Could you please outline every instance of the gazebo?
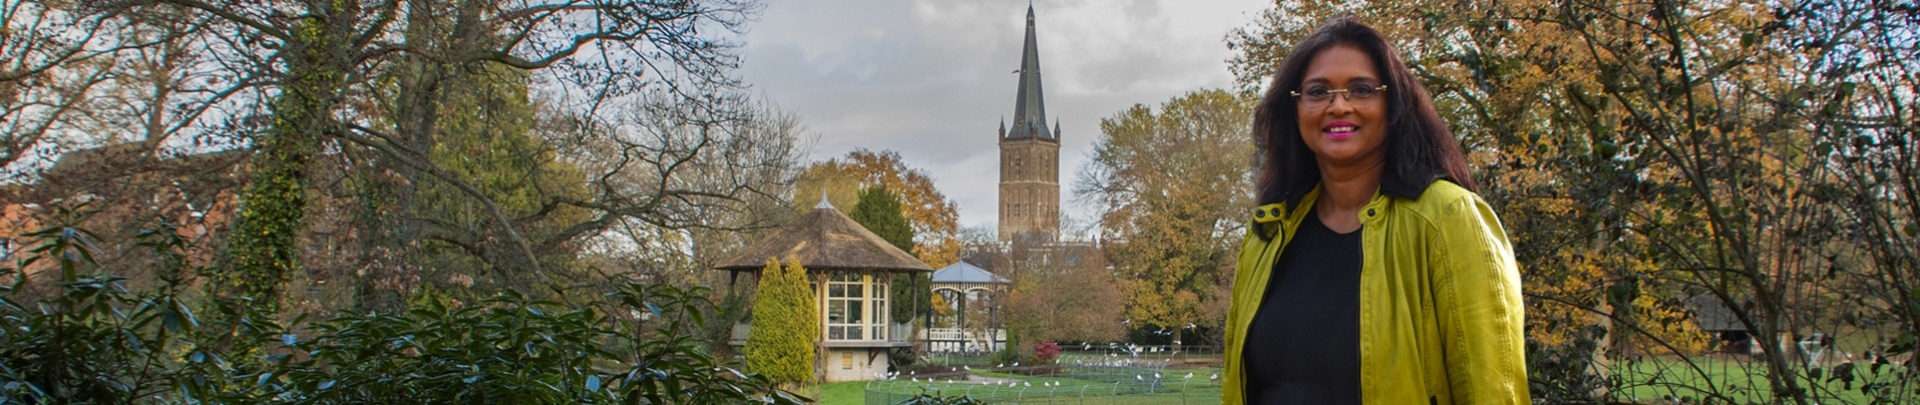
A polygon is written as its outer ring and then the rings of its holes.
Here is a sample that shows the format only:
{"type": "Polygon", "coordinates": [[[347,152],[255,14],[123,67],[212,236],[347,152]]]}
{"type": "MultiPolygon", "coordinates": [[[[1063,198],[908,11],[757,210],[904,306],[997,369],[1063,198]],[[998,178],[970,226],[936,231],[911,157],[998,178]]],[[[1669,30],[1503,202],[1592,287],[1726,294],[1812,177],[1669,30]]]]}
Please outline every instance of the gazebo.
{"type": "MultiPolygon", "coordinates": [[[[828,382],[866,380],[885,373],[889,363],[888,350],[898,347],[911,347],[911,319],[891,320],[889,311],[890,283],[894,274],[933,271],[930,266],[890,244],[831,206],[824,198],[818,206],[773,234],[742,249],[732,256],[717,262],[714,268],[734,272],[752,272],[756,279],[770,257],[781,261],[798,260],[808,271],[821,318],[822,335],[818,338],[816,372],[828,382]]],[[[730,345],[743,346],[752,325],[740,322],[734,326],[730,345]]]]}
{"type": "MultiPolygon", "coordinates": [[[[1711,334],[1715,340],[1715,348],[1720,352],[1739,354],[1761,354],[1763,347],[1756,338],[1737,317],[1727,303],[1715,296],[1708,294],[1698,294],[1686,298],[1682,301],[1693,313],[1693,318],[1697,328],[1702,331],[1711,334]]],[[[1788,342],[1783,332],[1781,342],[1788,342]]]]}
{"type": "Polygon", "coordinates": [[[1003,346],[1007,335],[1000,327],[1001,318],[998,313],[1000,304],[998,300],[1011,284],[1010,280],[964,261],[960,261],[934,272],[931,277],[931,289],[944,300],[951,319],[941,319],[939,324],[951,324],[951,327],[936,328],[929,326],[927,333],[928,350],[934,352],[996,351],[1003,346]],[[969,313],[984,310],[985,319],[970,318],[969,313]]]}

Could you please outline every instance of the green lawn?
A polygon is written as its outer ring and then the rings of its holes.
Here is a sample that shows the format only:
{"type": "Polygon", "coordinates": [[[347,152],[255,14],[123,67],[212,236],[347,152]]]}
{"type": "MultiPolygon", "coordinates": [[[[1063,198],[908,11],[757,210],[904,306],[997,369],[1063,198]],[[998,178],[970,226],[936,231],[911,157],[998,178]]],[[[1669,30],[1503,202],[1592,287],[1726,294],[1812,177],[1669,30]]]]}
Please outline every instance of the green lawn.
{"type": "MultiPolygon", "coordinates": [[[[1642,403],[1667,398],[1690,398],[1694,400],[1715,397],[1714,393],[1734,400],[1739,403],[1764,402],[1771,396],[1764,364],[1720,357],[1695,358],[1691,366],[1677,359],[1663,358],[1617,363],[1615,374],[1621,384],[1616,399],[1642,403]]],[[[1852,389],[1847,389],[1842,381],[1822,379],[1812,384],[1812,393],[1820,403],[1865,404],[1870,398],[1861,391],[1862,386],[1878,381],[1890,381],[1905,369],[1890,365],[1875,374],[1866,369],[1865,363],[1855,370],[1852,389]]],[[[1822,370],[1823,377],[1830,375],[1831,370],[1822,370]]],[[[1802,378],[1802,384],[1806,385],[1808,381],[1802,378]]]]}
{"type": "Polygon", "coordinates": [[[864,388],[867,382],[841,382],[820,385],[819,403],[823,405],[864,405],[864,388]]]}
{"type": "MultiPolygon", "coordinates": [[[[924,392],[950,396],[964,395],[994,403],[1014,402],[1045,403],[1052,397],[1054,403],[1079,403],[1083,398],[1090,403],[1130,405],[1185,404],[1213,404],[1218,402],[1221,392],[1218,383],[1207,379],[1218,369],[1181,369],[1165,371],[1159,386],[1151,384],[1151,372],[1137,373],[1133,371],[1116,372],[1105,375],[1085,375],[1070,377],[1032,376],[975,370],[975,375],[990,378],[1015,380],[1021,382],[1012,387],[1002,384],[986,385],[977,381],[945,382],[888,381],[871,383],[875,389],[902,397],[924,392]],[[1195,374],[1191,380],[1184,377],[1189,373],[1195,374]]],[[[843,382],[818,386],[822,405],[863,405],[869,382],[843,382]]]]}
{"type": "MultiPolygon", "coordinates": [[[[1080,403],[1081,398],[1102,405],[1217,404],[1221,386],[1206,379],[1218,368],[1170,369],[1164,372],[1162,386],[1153,388],[1154,394],[1146,394],[1147,384],[1134,380],[1131,370],[1109,375],[1082,375],[1071,377],[1028,376],[975,369],[974,374],[983,377],[1019,380],[1023,383],[1011,388],[1004,385],[983,385],[978,382],[924,382],[898,381],[874,383],[876,389],[906,395],[925,391],[947,395],[968,395],[995,403],[1021,398],[1030,403],[1047,403],[1045,398],[1051,396],[1056,403],[1080,403]],[[1184,378],[1189,371],[1195,375],[1192,381],[1184,378]],[[1123,395],[1109,395],[1117,390],[1123,395]]],[[[1763,402],[1770,398],[1762,365],[1735,358],[1705,357],[1693,361],[1700,371],[1676,359],[1664,358],[1616,363],[1615,374],[1621,384],[1615,399],[1629,402],[1652,403],[1663,398],[1690,398],[1695,401],[1713,396],[1712,392],[1740,403],[1763,402]]],[[[1853,390],[1846,389],[1841,381],[1818,381],[1813,390],[1819,403],[1864,404],[1870,400],[1860,389],[1865,384],[1888,381],[1905,370],[1891,365],[1873,374],[1863,366],[1855,372],[1853,390]]],[[[867,382],[846,382],[810,387],[808,395],[817,395],[823,405],[864,405],[867,382]]],[[[1822,370],[1823,376],[1832,370],[1822,370]]]]}

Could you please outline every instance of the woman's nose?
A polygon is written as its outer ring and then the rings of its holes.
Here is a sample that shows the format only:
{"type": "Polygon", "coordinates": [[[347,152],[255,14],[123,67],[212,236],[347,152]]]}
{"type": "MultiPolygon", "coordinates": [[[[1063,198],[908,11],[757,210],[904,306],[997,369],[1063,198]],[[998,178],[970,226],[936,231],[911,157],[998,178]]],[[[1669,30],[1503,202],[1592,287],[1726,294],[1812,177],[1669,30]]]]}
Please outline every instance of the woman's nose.
{"type": "Polygon", "coordinates": [[[1348,99],[1347,93],[1342,92],[1334,94],[1332,99],[1328,101],[1328,105],[1326,111],[1327,113],[1337,115],[1352,112],[1353,106],[1348,99]]]}

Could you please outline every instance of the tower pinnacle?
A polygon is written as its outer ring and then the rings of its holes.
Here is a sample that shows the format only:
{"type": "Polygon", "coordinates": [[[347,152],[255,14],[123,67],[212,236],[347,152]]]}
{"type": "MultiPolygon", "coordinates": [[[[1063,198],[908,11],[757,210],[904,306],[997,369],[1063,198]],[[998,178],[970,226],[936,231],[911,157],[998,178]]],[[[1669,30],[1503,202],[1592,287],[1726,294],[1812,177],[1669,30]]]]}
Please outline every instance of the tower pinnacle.
{"type": "Polygon", "coordinates": [[[1005,137],[1012,138],[1024,138],[1053,139],[1054,135],[1047,127],[1043,96],[1040,64],[1037,45],[1034,8],[1030,3],[1027,15],[1024,46],[1021,64],[1013,124],[1005,137]]]}
{"type": "Polygon", "coordinates": [[[1059,228],[1059,185],[1058,162],[1060,143],[1060,130],[1057,120],[1049,130],[1043,99],[1034,7],[1030,4],[1027,11],[1025,36],[1013,122],[1008,126],[1004,120],[998,142],[1000,150],[999,225],[999,241],[1003,243],[1014,242],[1050,243],[1056,241],[1059,228]]]}

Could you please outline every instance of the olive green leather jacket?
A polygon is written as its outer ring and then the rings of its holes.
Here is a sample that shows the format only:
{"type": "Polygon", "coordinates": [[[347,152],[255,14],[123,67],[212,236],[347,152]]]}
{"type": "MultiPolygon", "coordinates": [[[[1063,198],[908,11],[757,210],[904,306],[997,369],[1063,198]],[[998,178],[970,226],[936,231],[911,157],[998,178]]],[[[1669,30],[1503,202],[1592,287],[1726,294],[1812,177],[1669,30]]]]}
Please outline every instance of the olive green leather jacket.
{"type": "MultiPolygon", "coordinates": [[[[1377,194],[1361,211],[1363,264],[1360,285],[1360,383],[1364,404],[1525,404],[1530,402],[1525,369],[1522,294],[1511,245],[1493,210],[1479,196],[1448,181],[1435,181],[1408,195],[1377,194]]],[[[1246,384],[1242,350],[1249,343],[1245,334],[1260,303],[1276,259],[1320,192],[1315,188],[1290,210],[1285,203],[1261,205],[1253,215],[1237,266],[1226,330],[1224,405],[1244,404],[1246,384]]]]}

